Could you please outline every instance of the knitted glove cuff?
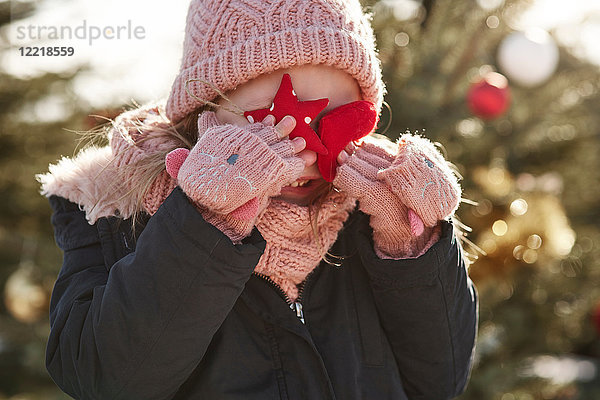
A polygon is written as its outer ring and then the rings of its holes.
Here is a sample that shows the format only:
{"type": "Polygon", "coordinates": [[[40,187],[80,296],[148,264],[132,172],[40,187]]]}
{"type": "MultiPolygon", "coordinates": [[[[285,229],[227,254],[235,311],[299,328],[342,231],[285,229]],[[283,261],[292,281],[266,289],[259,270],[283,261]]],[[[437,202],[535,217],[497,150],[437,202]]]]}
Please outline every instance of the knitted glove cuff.
{"type": "Polygon", "coordinates": [[[435,227],[426,227],[422,235],[416,236],[403,236],[399,237],[398,232],[388,229],[375,229],[373,226],[373,232],[374,250],[378,257],[382,259],[398,259],[415,258],[421,256],[434,244],[438,241],[441,235],[441,228],[438,223],[435,227]]]}
{"type": "Polygon", "coordinates": [[[204,207],[196,205],[196,207],[201,214],[205,221],[214,226],[227,236],[235,244],[239,244],[242,240],[250,235],[255,224],[256,218],[252,220],[242,220],[234,218],[231,214],[222,214],[216,213],[204,207]]]}
{"type": "Polygon", "coordinates": [[[410,135],[405,135],[400,138],[398,155],[390,167],[378,172],[378,179],[386,183],[395,195],[407,206],[415,211],[421,218],[426,226],[432,227],[440,220],[444,219],[453,214],[458,206],[460,199],[461,190],[456,177],[443,157],[430,141],[421,137],[410,135]]]}

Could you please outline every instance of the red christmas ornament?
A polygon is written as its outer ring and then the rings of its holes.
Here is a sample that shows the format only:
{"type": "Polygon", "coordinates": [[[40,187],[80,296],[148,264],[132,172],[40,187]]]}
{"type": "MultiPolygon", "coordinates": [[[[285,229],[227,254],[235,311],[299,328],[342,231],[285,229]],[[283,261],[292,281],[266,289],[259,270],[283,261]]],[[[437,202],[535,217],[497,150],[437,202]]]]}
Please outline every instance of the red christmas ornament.
{"type": "Polygon", "coordinates": [[[470,88],[467,94],[467,103],[469,108],[473,114],[484,119],[490,120],[498,117],[504,114],[510,105],[510,92],[507,79],[501,74],[494,72],[490,72],[483,77],[480,81],[473,84],[470,88]]]}
{"type": "Polygon", "coordinates": [[[337,168],[337,156],[346,146],[351,141],[358,140],[372,132],[378,122],[377,112],[373,103],[366,101],[355,101],[341,106],[331,111],[321,118],[318,131],[323,143],[328,150],[328,154],[324,155],[319,155],[317,161],[319,170],[326,181],[330,182],[334,179],[337,168]]]}
{"type": "Polygon", "coordinates": [[[306,101],[299,101],[292,86],[291,79],[289,74],[284,74],[281,83],[270,108],[268,108],[244,112],[244,116],[248,119],[250,123],[262,121],[266,116],[270,114],[274,116],[277,124],[285,115],[290,115],[294,117],[296,121],[296,126],[289,136],[292,139],[299,136],[304,138],[306,142],[306,149],[312,150],[319,154],[327,154],[327,150],[323,145],[315,132],[310,126],[311,121],[329,104],[329,99],[322,99],[306,101]]]}
{"type": "Polygon", "coordinates": [[[329,103],[329,99],[323,99],[307,101],[299,101],[293,89],[289,74],[284,74],[281,83],[270,108],[244,112],[244,116],[251,122],[262,121],[269,113],[275,117],[277,124],[285,115],[292,115],[296,120],[296,126],[289,136],[293,139],[299,136],[304,138],[307,144],[306,148],[317,153],[317,164],[324,179],[331,182],[335,176],[337,165],[336,159],[341,150],[345,148],[350,141],[357,140],[369,134],[375,127],[378,119],[376,110],[372,102],[364,101],[356,101],[340,106],[324,115],[319,123],[318,135],[309,125],[329,103]]]}

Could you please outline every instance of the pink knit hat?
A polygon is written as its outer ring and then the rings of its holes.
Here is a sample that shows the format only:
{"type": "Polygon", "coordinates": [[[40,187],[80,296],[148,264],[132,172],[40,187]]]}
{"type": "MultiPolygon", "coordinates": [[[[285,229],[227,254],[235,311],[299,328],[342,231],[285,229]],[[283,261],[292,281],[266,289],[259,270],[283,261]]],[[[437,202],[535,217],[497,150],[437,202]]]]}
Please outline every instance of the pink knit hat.
{"type": "MultiPolygon", "coordinates": [[[[367,17],[362,11],[358,0],[192,0],[188,13],[181,69],[175,80],[166,105],[167,116],[173,123],[180,120],[203,103],[186,92],[185,85],[189,79],[200,79],[211,84],[224,93],[260,75],[280,69],[307,64],[323,64],[333,66],[346,72],[355,78],[361,88],[363,99],[373,102],[379,112],[385,89],[381,77],[381,70],[375,47],[373,32],[367,17]]],[[[218,96],[214,88],[200,81],[188,82],[188,90],[200,99],[209,101],[218,96]]]]}

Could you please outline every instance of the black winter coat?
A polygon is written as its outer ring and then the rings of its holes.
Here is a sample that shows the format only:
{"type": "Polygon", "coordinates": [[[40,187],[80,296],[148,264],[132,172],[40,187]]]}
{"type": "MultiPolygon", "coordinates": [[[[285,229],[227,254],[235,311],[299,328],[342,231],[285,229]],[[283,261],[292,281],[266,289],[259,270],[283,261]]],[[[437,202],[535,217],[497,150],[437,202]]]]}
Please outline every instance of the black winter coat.
{"type": "Polygon", "coordinates": [[[323,400],[328,399],[448,399],[460,394],[468,380],[476,332],[477,308],[476,292],[467,276],[461,252],[450,223],[444,223],[442,239],[418,259],[382,260],[375,255],[367,216],[357,211],[350,216],[331,252],[346,257],[341,268],[322,263],[307,279],[301,294],[304,324],[272,284],[252,273],[266,245],[256,229],[242,244],[236,245],[212,225],[206,223],[180,190],[176,188],[136,239],[132,233],[130,221],[104,217],[91,227],[76,205],[56,196],[50,197],[56,241],[64,253],[64,262],[51,299],[51,331],[47,348],[47,367],[53,379],[65,392],[78,399],[242,399],[246,400],[289,399],[323,400]]]}

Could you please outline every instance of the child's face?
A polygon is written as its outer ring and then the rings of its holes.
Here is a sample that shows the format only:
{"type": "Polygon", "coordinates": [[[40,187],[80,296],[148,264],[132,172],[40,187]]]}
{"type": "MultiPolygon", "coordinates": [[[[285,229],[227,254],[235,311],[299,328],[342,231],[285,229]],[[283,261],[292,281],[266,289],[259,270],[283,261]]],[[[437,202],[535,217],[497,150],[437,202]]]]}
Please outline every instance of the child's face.
{"type": "MultiPolygon", "coordinates": [[[[231,101],[243,110],[248,111],[265,108],[270,106],[281,82],[284,73],[289,73],[299,101],[329,98],[329,104],[310,125],[316,132],[320,118],[329,111],[349,102],[361,100],[360,90],[356,81],[347,73],[332,67],[321,65],[303,65],[303,66],[279,70],[270,74],[262,75],[241,85],[227,94],[231,101]]],[[[306,205],[314,192],[324,181],[317,167],[317,156],[315,152],[306,149],[296,154],[304,160],[306,165],[303,174],[297,182],[302,183],[309,181],[301,186],[294,187],[288,186],[283,188],[279,198],[286,201],[302,205],[306,205]]],[[[222,108],[217,108],[216,115],[220,123],[228,123],[243,126],[249,123],[244,117],[227,111],[222,108]]],[[[221,98],[219,104],[227,106],[227,102],[221,98]]]]}

